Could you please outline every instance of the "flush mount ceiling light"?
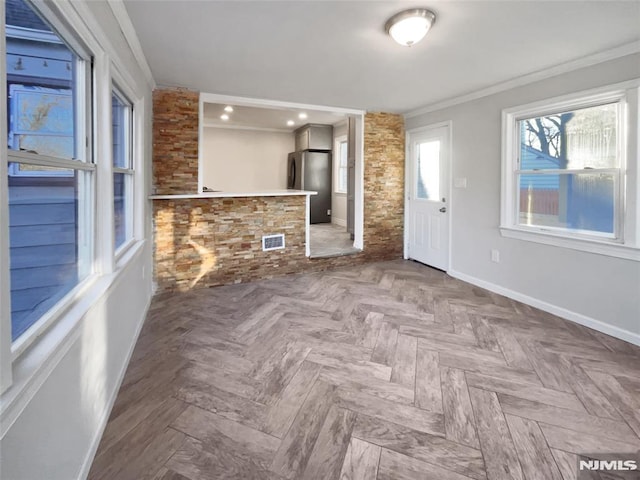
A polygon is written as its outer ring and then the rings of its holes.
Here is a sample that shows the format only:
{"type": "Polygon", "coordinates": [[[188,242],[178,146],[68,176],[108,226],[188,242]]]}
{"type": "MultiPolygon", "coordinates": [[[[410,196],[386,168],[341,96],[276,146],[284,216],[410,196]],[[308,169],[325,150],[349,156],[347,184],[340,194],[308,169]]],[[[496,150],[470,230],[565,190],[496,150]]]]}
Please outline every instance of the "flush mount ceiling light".
{"type": "Polygon", "coordinates": [[[224,121],[230,120],[229,119],[229,115],[225,114],[223,114],[219,117],[224,121]]]}
{"type": "Polygon", "coordinates": [[[230,113],[234,111],[233,107],[231,106],[226,106],[224,109],[225,112],[230,113]]]}
{"type": "Polygon", "coordinates": [[[411,46],[420,41],[427,33],[435,21],[435,15],[432,11],[421,8],[403,11],[395,15],[388,20],[385,25],[385,31],[399,44],[405,46],[411,46]]]}
{"type": "Polygon", "coordinates": [[[298,118],[303,120],[306,119],[307,119],[307,114],[303,112],[301,112],[300,114],[299,112],[298,118]]]}
{"type": "Polygon", "coordinates": [[[296,123],[292,120],[289,120],[286,122],[287,126],[292,126],[296,123]]]}

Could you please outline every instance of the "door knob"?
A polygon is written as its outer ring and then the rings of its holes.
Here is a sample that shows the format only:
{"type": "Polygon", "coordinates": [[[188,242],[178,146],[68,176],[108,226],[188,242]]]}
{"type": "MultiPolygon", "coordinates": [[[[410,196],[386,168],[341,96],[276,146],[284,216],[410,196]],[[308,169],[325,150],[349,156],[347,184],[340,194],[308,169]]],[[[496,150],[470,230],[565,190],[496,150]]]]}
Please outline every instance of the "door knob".
{"type": "Polygon", "coordinates": [[[439,212],[444,213],[446,212],[446,207],[441,207],[439,210],[439,212]]]}

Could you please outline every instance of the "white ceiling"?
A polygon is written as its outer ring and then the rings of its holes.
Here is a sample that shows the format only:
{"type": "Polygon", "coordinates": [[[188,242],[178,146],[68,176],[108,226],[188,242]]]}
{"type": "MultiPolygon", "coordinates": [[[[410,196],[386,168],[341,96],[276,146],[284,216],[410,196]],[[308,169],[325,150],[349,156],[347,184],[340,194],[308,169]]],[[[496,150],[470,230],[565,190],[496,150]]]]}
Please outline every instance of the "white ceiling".
{"type": "Polygon", "coordinates": [[[340,113],[302,109],[261,108],[255,107],[234,105],[233,103],[227,104],[204,103],[204,126],[211,126],[233,128],[247,128],[291,132],[308,123],[325,124],[333,125],[346,121],[347,115],[340,113]],[[230,118],[225,121],[219,117],[225,113],[224,109],[228,104],[234,108],[233,112],[227,114],[230,118]],[[286,125],[288,120],[295,121],[293,126],[286,125]],[[307,114],[305,119],[298,118],[301,113],[307,114]]]}
{"type": "Polygon", "coordinates": [[[484,88],[524,75],[632,42],[640,42],[640,1],[522,1],[518,0],[484,1],[427,0],[418,2],[392,1],[210,1],[124,0],[157,84],[164,86],[181,86],[204,92],[349,108],[402,112],[484,88]],[[435,25],[422,42],[410,48],[400,46],[390,39],[383,30],[385,21],[400,10],[418,6],[428,7],[437,13],[435,25]]]}

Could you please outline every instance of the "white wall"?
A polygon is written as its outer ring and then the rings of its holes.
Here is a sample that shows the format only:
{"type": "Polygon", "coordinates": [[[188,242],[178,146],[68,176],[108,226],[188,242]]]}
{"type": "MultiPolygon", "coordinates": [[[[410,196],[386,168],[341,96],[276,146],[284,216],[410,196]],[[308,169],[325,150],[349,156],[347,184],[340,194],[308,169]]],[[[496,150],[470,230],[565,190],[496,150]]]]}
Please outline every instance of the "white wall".
{"type": "Polygon", "coordinates": [[[45,479],[50,480],[67,480],[84,477],[88,472],[127,364],[130,353],[145,315],[151,295],[149,276],[143,277],[143,265],[148,264],[144,250],[125,268],[109,291],[103,295],[85,315],[74,333],[77,337],[30,401],[2,440],[0,452],[0,478],[15,480],[45,479]]]}
{"type": "Polygon", "coordinates": [[[112,273],[102,275],[91,289],[93,296],[87,296],[39,339],[13,363],[14,383],[0,399],[3,435],[0,445],[0,478],[14,480],[69,480],[86,476],[116,395],[152,295],[151,274],[152,270],[151,211],[148,199],[151,167],[151,99],[152,79],[146,76],[124,35],[108,2],[75,2],[58,6],[63,14],[74,17],[73,25],[81,27],[78,35],[91,38],[91,45],[99,44],[118,70],[133,83],[129,86],[144,103],[144,126],[139,133],[144,139],[140,172],[139,207],[137,213],[140,223],[137,232],[140,240],[112,273]],[[71,314],[81,312],[76,318],[71,314]]]}
{"type": "Polygon", "coordinates": [[[214,190],[243,192],[287,188],[287,155],[295,150],[294,133],[204,127],[204,139],[201,143],[203,150],[203,185],[214,190]]]}
{"type": "Polygon", "coordinates": [[[339,153],[335,147],[335,142],[337,138],[347,136],[348,134],[348,124],[346,122],[334,126],[333,135],[334,145],[334,149],[332,154],[333,162],[332,200],[332,223],[346,227],[347,219],[347,198],[346,194],[336,193],[337,179],[339,167],[339,153]]]}
{"type": "Polygon", "coordinates": [[[406,129],[410,129],[449,120],[453,121],[453,178],[467,178],[467,189],[454,188],[452,194],[452,256],[451,273],[465,279],[535,303],[564,316],[596,327],[609,333],[640,342],[640,262],[501,237],[498,227],[500,218],[501,158],[501,109],[640,77],[640,53],[592,66],[441,110],[406,119],[406,129]],[[500,263],[491,263],[490,249],[500,250],[500,263]]]}

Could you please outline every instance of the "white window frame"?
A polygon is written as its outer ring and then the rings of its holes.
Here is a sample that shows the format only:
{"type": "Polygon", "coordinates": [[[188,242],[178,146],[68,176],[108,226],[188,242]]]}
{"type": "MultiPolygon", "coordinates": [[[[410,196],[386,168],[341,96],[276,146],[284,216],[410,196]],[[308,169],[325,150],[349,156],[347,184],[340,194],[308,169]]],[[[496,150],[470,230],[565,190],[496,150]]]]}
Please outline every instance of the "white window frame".
{"type": "MultiPolygon", "coordinates": [[[[77,55],[76,65],[77,79],[84,79],[74,84],[76,105],[75,118],[79,119],[76,124],[77,132],[75,137],[77,158],[73,159],[59,158],[25,151],[7,150],[7,161],[37,166],[45,166],[72,169],[78,172],[78,182],[84,183],[81,189],[83,197],[78,203],[78,268],[81,279],[77,285],[11,344],[11,352],[14,359],[24,351],[46,330],[59,319],[62,313],[79,293],[84,290],[94,277],[93,261],[94,255],[95,193],[95,178],[96,166],[93,162],[91,134],[92,108],[91,87],[92,77],[92,57],[85,49],[71,43],[66,44],[77,55]]],[[[66,40],[65,33],[58,33],[60,37],[66,40]]],[[[52,30],[56,27],[51,25],[52,30]]]]}
{"type": "Polygon", "coordinates": [[[502,172],[500,229],[502,236],[578,250],[640,261],[639,228],[640,200],[638,194],[639,181],[638,138],[638,104],[640,79],[617,84],[506,109],[502,111],[502,172]],[[518,205],[519,197],[518,186],[520,134],[518,126],[520,120],[600,105],[609,103],[619,103],[619,124],[618,141],[620,169],[612,169],[614,174],[619,171],[617,182],[614,228],[615,234],[609,237],[593,232],[575,232],[565,229],[536,226],[525,226],[518,223],[518,205]]]}
{"type": "MultiPolygon", "coordinates": [[[[77,172],[79,182],[83,182],[82,192],[83,198],[78,203],[78,265],[80,280],[76,286],[70,291],[13,342],[8,334],[8,345],[3,342],[1,347],[4,351],[8,347],[12,362],[20,355],[53,324],[57,322],[68,308],[88,287],[95,280],[94,261],[94,243],[96,166],[93,162],[92,137],[92,120],[93,104],[91,83],[93,78],[91,54],[65,29],[60,27],[58,21],[51,21],[49,17],[28,1],[31,7],[38,11],[51,27],[65,42],[67,46],[77,56],[76,65],[77,79],[74,85],[76,129],[76,158],[72,159],[59,158],[25,151],[16,151],[3,146],[6,155],[2,171],[2,182],[7,182],[9,170],[7,166],[10,161],[36,166],[44,166],[71,169],[77,172]]],[[[9,306],[8,311],[2,310],[2,332],[11,332],[11,314],[9,306]]],[[[6,99],[6,69],[3,68],[2,77],[3,92],[6,99]]],[[[7,135],[6,114],[3,116],[2,135],[7,135]]],[[[8,281],[2,292],[10,300],[10,288],[8,281]]],[[[0,208],[8,213],[8,197],[0,208]]],[[[9,256],[9,245],[7,240],[2,253],[9,256]]],[[[4,363],[0,367],[0,373],[4,374],[7,367],[4,363]]],[[[8,265],[2,264],[3,274],[8,273],[8,265]]],[[[2,42],[7,41],[3,29],[2,42]]],[[[3,302],[7,306],[11,301],[3,302]]]]}
{"type": "MultiPolygon", "coordinates": [[[[8,216],[8,192],[7,143],[0,143],[0,246],[0,437],[4,436],[18,418],[58,364],[76,343],[80,335],[84,335],[83,322],[90,310],[98,314],[102,300],[109,290],[127,271],[128,265],[144,256],[150,222],[147,214],[149,168],[145,161],[151,148],[151,140],[147,134],[150,130],[151,93],[154,83],[147,68],[143,68],[144,82],[127,71],[129,54],[116,48],[108,37],[103,36],[99,24],[83,2],[36,2],[38,11],[73,51],[88,51],[93,59],[93,85],[87,88],[87,94],[91,94],[92,118],[87,123],[91,128],[87,130],[91,154],[86,157],[94,159],[92,210],[93,226],[87,233],[93,240],[92,258],[94,273],[50,310],[47,326],[30,338],[31,344],[19,349],[11,343],[11,321],[9,265],[9,224],[5,220],[8,216]],[[135,242],[116,259],[113,243],[112,189],[111,123],[111,78],[115,79],[127,97],[134,100],[133,137],[133,162],[136,186],[134,198],[135,242]]],[[[6,66],[4,60],[0,65],[0,94],[6,95],[6,66]]],[[[0,115],[0,136],[7,137],[6,115],[0,115]]],[[[0,28],[0,51],[6,51],[4,22],[0,28]]],[[[0,17],[4,17],[5,2],[0,2],[0,17]]],[[[148,278],[143,266],[142,277],[148,278]]],[[[24,0],[33,5],[33,0],[24,0]]]]}
{"type": "Polygon", "coordinates": [[[334,193],[342,195],[347,195],[347,189],[342,190],[340,187],[341,170],[343,169],[348,171],[348,164],[342,167],[340,163],[341,160],[340,155],[341,154],[340,150],[343,143],[348,146],[348,137],[344,135],[335,138],[335,142],[334,147],[335,151],[334,155],[335,159],[335,171],[336,173],[334,177],[334,193]]]}
{"type": "MultiPolygon", "coordinates": [[[[114,244],[116,260],[120,258],[125,251],[130,248],[135,241],[136,236],[134,231],[135,201],[136,196],[135,191],[135,183],[136,174],[134,156],[134,116],[135,112],[134,103],[127,94],[124,93],[124,89],[120,87],[118,82],[114,80],[112,83],[112,94],[116,96],[126,107],[127,114],[125,116],[125,136],[124,141],[127,160],[127,167],[119,167],[113,166],[112,179],[117,172],[125,175],[125,227],[126,237],[124,242],[118,246],[114,244]]],[[[115,222],[114,224],[114,241],[115,239],[115,222]]],[[[114,212],[114,223],[115,221],[115,210],[114,212]]]]}
{"type": "MultiPolygon", "coordinates": [[[[0,394],[6,391],[13,383],[11,341],[11,308],[10,303],[11,297],[9,283],[10,279],[9,270],[9,224],[5,221],[0,221],[0,394]]],[[[8,218],[8,163],[0,160],[0,219],[8,218]]],[[[4,58],[0,63],[0,94],[5,100],[7,97],[6,68],[6,62],[4,58]]],[[[8,133],[7,114],[0,114],[0,138],[7,138],[8,133]]],[[[5,24],[0,27],[0,51],[6,51],[5,24]]],[[[7,148],[7,142],[3,140],[0,144],[0,158],[6,158],[7,148]]],[[[0,2],[0,17],[5,18],[5,2],[0,2]]]]}

